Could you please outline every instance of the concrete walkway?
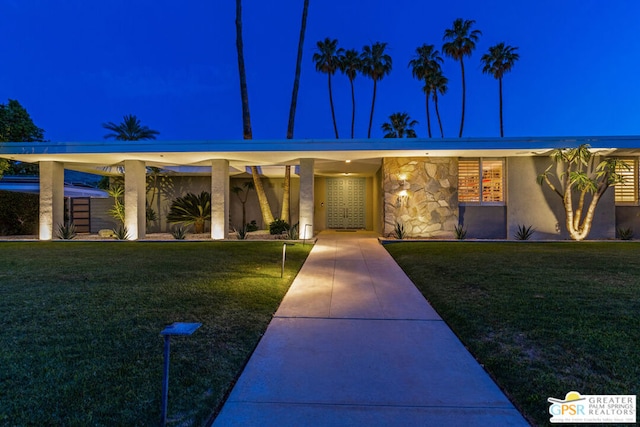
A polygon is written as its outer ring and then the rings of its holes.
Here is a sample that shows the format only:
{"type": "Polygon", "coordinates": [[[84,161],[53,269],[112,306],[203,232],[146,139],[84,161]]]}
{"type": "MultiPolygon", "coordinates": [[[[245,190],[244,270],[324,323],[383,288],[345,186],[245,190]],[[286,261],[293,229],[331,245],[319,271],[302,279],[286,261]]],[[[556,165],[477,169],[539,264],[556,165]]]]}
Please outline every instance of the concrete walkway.
{"type": "Polygon", "coordinates": [[[431,307],[378,241],[372,232],[323,232],[295,280],[213,426],[483,426],[524,426],[529,425],[431,307]]]}

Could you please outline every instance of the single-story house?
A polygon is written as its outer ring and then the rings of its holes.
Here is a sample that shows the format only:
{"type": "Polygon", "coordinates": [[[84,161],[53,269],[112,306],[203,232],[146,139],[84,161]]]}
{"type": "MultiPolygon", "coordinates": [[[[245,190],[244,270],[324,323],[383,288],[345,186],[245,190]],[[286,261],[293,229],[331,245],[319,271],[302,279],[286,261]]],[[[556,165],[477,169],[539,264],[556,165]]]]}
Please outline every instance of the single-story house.
{"type": "MultiPolygon", "coordinates": [[[[298,223],[301,237],[308,238],[323,229],[367,229],[386,235],[392,234],[397,223],[401,223],[409,236],[429,238],[452,238],[458,224],[466,229],[468,238],[512,239],[519,226],[531,226],[536,230],[533,239],[568,239],[561,199],[548,188],[537,183],[535,178],[552,164],[548,153],[557,148],[571,148],[587,143],[596,155],[622,157],[629,166],[624,183],[608,190],[601,200],[596,211],[590,239],[614,239],[618,228],[640,228],[638,161],[640,157],[640,136],[610,137],[472,138],[450,139],[394,139],[179,141],[125,141],[5,143],[0,146],[0,157],[25,162],[37,162],[40,166],[40,240],[52,239],[55,226],[64,222],[64,169],[124,177],[126,214],[125,223],[133,240],[144,238],[146,231],[145,205],[149,203],[146,179],[149,167],[159,168],[172,178],[171,189],[155,199],[159,210],[166,210],[171,198],[190,192],[210,191],[212,195],[210,232],[212,239],[226,239],[231,229],[241,223],[241,201],[230,190],[249,179],[248,167],[258,166],[276,218],[280,210],[284,165],[292,165],[291,206],[291,223],[298,223]]],[[[263,228],[257,202],[247,203],[247,220],[256,220],[263,228]]],[[[166,231],[167,223],[159,223],[157,227],[166,231]]]]}

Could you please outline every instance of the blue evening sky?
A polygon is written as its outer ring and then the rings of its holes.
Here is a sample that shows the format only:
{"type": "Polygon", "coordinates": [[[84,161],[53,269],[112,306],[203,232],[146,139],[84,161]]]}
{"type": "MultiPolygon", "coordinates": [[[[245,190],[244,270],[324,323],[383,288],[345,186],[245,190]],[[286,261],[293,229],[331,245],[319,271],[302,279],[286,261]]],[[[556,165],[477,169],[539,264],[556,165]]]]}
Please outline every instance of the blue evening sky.
{"type": "MultiPolygon", "coordinates": [[[[467,104],[464,137],[498,137],[498,82],[483,73],[479,57],[500,40],[519,48],[520,60],[504,80],[505,136],[640,135],[640,42],[639,29],[640,3],[636,0],[501,0],[440,2],[421,0],[311,0],[305,44],[295,132],[295,138],[333,138],[326,75],[316,72],[311,58],[317,41],[326,37],[337,38],[341,47],[361,49],[363,45],[378,41],[387,42],[394,70],[379,83],[372,137],[382,137],[380,126],[392,112],[405,111],[418,121],[417,136],[426,137],[425,101],[421,83],[413,79],[407,65],[417,46],[427,42],[441,49],[443,32],[457,18],[472,19],[483,33],[472,56],[464,59],[467,76],[467,104]]],[[[235,0],[100,0],[0,0],[4,40],[0,47],[0,102],[17,98],[51,141],[78,141],[101,140],[106,132],[100,124],[107,121],[120,122],[124,114],[135,114],[149,127],[159,130],[161,140],[242,139],[241,111],[235,43],[235,0]]],[[[281,139],[286,132],[303,0],[247,0],[243,4],[245,55],[253,130],[255,139],[281,139]]],[[[446,137],[457,137],[460,119],[461,99],[460,65],[446,56],[443,71],[449,79],[449,92],[439,100],[446,137]]],[[[341,137],[349,137],[351,106],[348,78],[338,73],[334,77],[334,96],[341,137]]],[[[372,90],[372,81],[359,75],[356,80],[357,113],[356,137],[366,137],[372,90]]]]}

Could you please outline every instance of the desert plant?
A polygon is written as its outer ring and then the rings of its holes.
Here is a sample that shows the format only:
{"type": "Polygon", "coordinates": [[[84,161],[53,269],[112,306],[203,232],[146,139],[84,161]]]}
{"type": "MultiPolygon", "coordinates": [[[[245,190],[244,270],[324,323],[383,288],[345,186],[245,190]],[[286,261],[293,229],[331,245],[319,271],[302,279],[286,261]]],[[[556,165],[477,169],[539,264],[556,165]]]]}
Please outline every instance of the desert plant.
{"type": "Polygon", "coordinates": [[[234,229],[235,232],[237,237],[239,240],[243,240],[247,239],[247,226],[245,223],[245,225],[237,229],[234,229]]]}
{"type": "Polygon", "coordinates": [[[186,230],[184,227],[180,226],[173,228],[171,232],[172,236],[175,240],[185,240],[187,235],[186,230]]]}
{"type": "Polygon", "coordinates": [[[188,193],[184,196],[178,198],[172,202],[169,212],[167,216],[167,221],[174,223],[181,223],[185,225],[193,224],[195,234],[204,233],[205,220],[206,221],[211,219],[211,197],[210,193],[204,191],[197,195],[192,193],[188,193]]]}
{"type": "Polygon", "coordinates": [[[107,192],[114,200],[114,204],[112,208],[108,211],[109,214],[121,223],[124,224],[125,218],[125,208],[123,199],[124,195],[124,187],[119,184],[115,184],[108,189],[107,192]]]}
{"type": "Polygon", "coordinates": [[[394,229],[394,236],[398,239],[404,239],[406,236],[406,231],[403,224],[399,222],[396,222],[394,229]]]}
{"type": "Polygon", "coordinates": [[[56,235],[57,238],[63,240],[72,240],[77,236],[75,224],[72,222],[64,224],[58,224],[56,235]]]}
{"type": "Polygon", "coordinates": [[[128,227],[121,225],[116,228],[113,229],[115,239],[120,240],[128,240],[130,236],[129,235],[128,227]]]}
{"type": "Polygon", "coordinates": [[[532,236],[535,230],[531,226],[527,226],[523,224],[519,225],[513,237],[517,240],[529,240],[532,236]]]}
{"type": "Polygon", "coordinates": [[[454,230],[455,238],[458,240],[464,240],[466,237],[467,231],[462,224],[458,224],[460,225],[455,226],[454,230]]]}
{"type": "Polygon", "coordinates": [[[253,232],[258,230],[258,226],[255,220],[250,221],[252,222],[246,224],[246,231],[249,232],[253,232]]]}
{"type": "Polygon", "coordinates": [[[271,235],[279,235],[289,231],[290,227],[290,225],[285,221],[281,219],[277,219],[272,222],[271,222],[269,226],[269,230],[271,235]]]}
{"type": "Polygon", "coordinates": [[[287,232],[287,239],[296,240],[299,238],[299,223],[298,223],[291,225],[291,226],[287,232]]]}
{"type": "Polygon", "coordinates": [[[625,228],[619,227],[617,230],[618,237],[622,240],[630,240],[633,238],[634,232],[633,234],[633,230],[631,227],[625,228]]]}

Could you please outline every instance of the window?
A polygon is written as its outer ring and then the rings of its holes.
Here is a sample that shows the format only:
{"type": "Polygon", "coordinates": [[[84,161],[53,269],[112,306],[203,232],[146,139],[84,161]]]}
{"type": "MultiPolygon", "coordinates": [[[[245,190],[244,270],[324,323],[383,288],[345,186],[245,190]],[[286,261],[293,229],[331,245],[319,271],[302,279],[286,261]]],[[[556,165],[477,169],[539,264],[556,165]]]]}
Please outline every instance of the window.
{"type": "Polygon", "coordinates": [[[638,182],[637,159],[627,158],[622,159],[629,168],[628,169],[622,166],[616,167],[616,172],[623,177],[624,182],[620,184],[616,184],[614,187],[615,191],[615,200],[616,204],[638,204],[638,182]]]}
{"type": "Polygon", "coordinates": [[[458,165],[458,191],[460,203],[497,204],[504,204],[504,159],[460,159],[458,165]]]}

